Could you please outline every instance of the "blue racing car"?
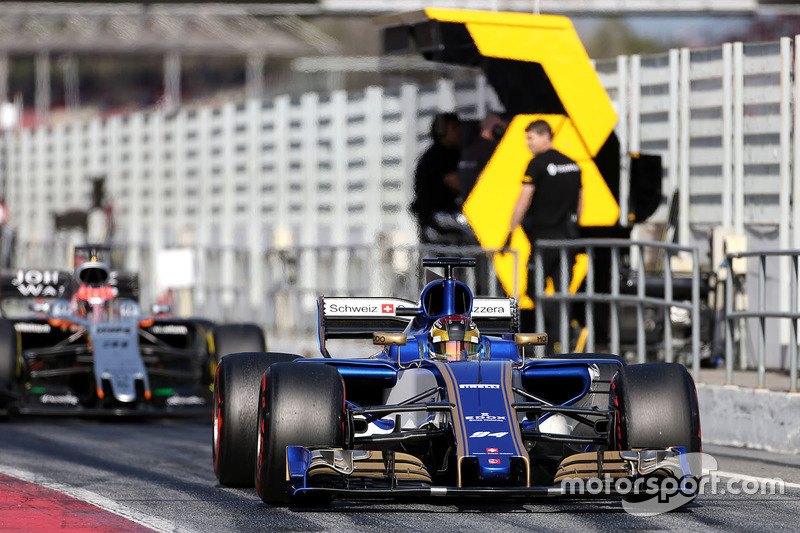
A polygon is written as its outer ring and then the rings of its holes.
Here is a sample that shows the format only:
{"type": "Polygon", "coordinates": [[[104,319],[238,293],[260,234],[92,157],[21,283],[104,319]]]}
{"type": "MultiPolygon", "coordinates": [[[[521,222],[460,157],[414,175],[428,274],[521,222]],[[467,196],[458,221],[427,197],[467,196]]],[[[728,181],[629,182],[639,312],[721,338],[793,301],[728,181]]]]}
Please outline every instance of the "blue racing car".
{"type": "Polygon", "coordinates": [[[698,406],[693,379],[682,365],[667,363],[626,365],[620,357],[606,354],[562,354],[550,357],[533,357],[531,345],[545,345],[547,335],[519,333],[519,311],[514,298],[474,298],[468,286],[454,278],[454,269],[475,266],[472,259],[440,258],[423,260],[423,266],[443,268],[443,277],[425,285],[418,302],[391,298],[319,298],[320,358],[274,353],[234,353],[221,358],[214,380],[213,439],[214,472],[223,486],[254,486],[264,502],[275,505],[320,504],[335,498],[472,497],[526,498],[617,494],[629,502],[655,497],[686,503],[696,496],[701,466],[690,458],[700,456],[701,442],[698,406]],[[329,339],[370,338],[381,350],[368,358],[333,358],[329,352],[329,339]]]}

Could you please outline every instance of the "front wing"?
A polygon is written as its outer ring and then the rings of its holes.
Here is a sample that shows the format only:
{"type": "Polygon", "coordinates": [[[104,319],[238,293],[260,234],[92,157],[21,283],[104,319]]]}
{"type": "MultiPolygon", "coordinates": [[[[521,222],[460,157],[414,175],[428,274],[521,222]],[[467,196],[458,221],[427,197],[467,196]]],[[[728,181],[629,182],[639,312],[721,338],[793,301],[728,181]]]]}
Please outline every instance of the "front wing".
{"type": "Polygon", "coordinates": [[[614,451],[581,453],[569,456],[562,461],[553,485],[529,486],[477,486],[471,487],[435,486],[419,460],[405,454],[382,451],[327,449],[311,449],[290,445],[287,449],[287,492],[298,498],[316,495],[327,495],[345,499],[368,499],[469,498],[528,499],[551,498],[588,498],[645,495],[664,501],[676,496],[690,502],[696,495],[697,483],[702,474],[701,465],[692,463],[683,449],[614,451]],[[671,479],[672,484],[644,483],[644,480],[671,479]]]}

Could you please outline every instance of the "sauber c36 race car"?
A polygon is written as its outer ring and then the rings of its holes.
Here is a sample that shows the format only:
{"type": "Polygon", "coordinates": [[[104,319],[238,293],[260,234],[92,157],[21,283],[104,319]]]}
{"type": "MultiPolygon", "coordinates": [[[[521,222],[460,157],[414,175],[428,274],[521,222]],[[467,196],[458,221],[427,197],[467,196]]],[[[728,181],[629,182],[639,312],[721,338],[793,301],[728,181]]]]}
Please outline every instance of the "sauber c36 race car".
{"type": "Polygon", "coordinates": [[[138,302],[138,282],[135,274],[111,272],[106,263],[90,260],[79,265],[74,273],[51,270],[28,270],[4,271],[0,279],[0,302],[3,312],[0,322],[0,413],[121,415],[207,413],[211,402],[210,386],[217,361],[226,353],[265,349],[264,334],[258,326],[250,324],[215,326],[205,319],[183,319],[142,316],[138,302]]]}
{"type": "Polygon", "coordinates": [[[680,505],[694,499],[701,466],[691,459],[701,452],[700,422],[694,383],[684,366],[668,363],[626,365],[620,357],[606,354],[567,354],[534,358],[528,345],[546,345],[546,334],[518,334],[518,309],[514,298],[474,298],[467,286],[453,277],[453,268],[475,265],[471,259],[442,258],[422,260],[425,267],[443,267],[444,277],[426,284],[418,303],[394,298],[319,298],[318,311],[321,358],[301,358],[292,354],[244,353],[226,355],[217,368],[214,385],[213,436],[213,470],[223,486],[254,486],[264,502],[275,505],[320,504],[335,498],[472,497],[525,498],[617,494],[626,502],[647,499],[653,489],[663,497],[681,497],[680,505]],[[369,358],[331,358],[329,339],[370,338],[383,349],[369,358]]]}

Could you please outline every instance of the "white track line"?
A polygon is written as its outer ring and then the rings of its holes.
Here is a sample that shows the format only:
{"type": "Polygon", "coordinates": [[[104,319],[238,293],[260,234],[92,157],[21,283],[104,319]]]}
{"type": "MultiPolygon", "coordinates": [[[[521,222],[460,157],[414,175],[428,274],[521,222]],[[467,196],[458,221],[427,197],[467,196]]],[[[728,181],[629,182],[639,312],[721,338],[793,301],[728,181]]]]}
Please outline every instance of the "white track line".
{"type": "MultiPolygon", "coordinates": [[[[767,478],[731,472],[712,470],[713,473],[720,477],[738,479],[757,482],[762,484],[773,483],[780,478],[767,478]]],[[[790,488],[800,489],[800,483],[795,483],[783,481],[782,482],[784,486],[790,488]]],[[[704,476],[706,473],[704,470],[704,476]]]]}
{"type": "Polygon", "coordinates": [[[56,482],[37,474],[7,466],[0,465],[0,473],[53,490],[88,503],[104,510],[161,533],[194,533],[193,530],[179,527],[173,522],[156,517],[143,512],[132,509],[110,499],[85,489],[74,487],[56,482]]]}

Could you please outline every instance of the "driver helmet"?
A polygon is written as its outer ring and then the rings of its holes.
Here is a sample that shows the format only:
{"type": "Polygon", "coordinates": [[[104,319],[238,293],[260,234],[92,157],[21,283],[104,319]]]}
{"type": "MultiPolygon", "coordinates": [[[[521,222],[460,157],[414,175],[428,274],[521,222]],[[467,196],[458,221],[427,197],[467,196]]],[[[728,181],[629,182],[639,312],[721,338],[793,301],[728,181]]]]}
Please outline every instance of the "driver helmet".
{"type": "Polygon", "coordinates": [[[109,302],[114,299],[114,294],[113,289],[109,283],[110,273],[108,268],[105,264],[97,262],[86,262],[79,266],[76,272],[80,285],[75,296],[77,305],[78,314],[82,316],[87,316],[105,310],[109,302]]]}
{"type": "Polygon", "coordinates": [[[451,361],[465,360],[476,356],[480,350],[480,333],[474,322],[468,317],[460,315],[450,315],[440,318],[435,321],[429,335],[429,345],[432,355],[436,358],[451,361]]]}

